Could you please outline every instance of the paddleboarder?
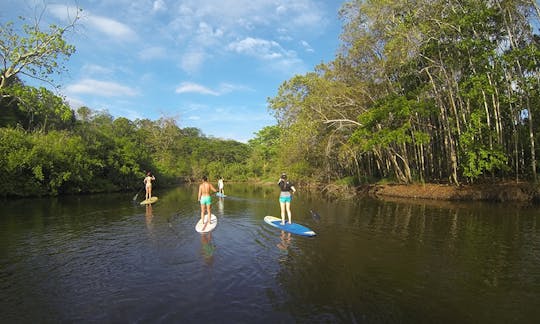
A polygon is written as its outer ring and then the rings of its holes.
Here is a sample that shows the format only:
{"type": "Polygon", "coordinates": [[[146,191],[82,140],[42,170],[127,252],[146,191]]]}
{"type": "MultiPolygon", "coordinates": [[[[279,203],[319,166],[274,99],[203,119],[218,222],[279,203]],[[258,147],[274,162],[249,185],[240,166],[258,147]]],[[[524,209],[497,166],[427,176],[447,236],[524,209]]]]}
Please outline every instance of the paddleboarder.
{"type": "Polygon", "coordinates": [[[282,173],[280,178],[278,182],[278,186],[279,186],[281,190],[279,198],[281,213],[281,217],[282,221],[281,224],[284,225],[285,223],[285,213],[287,213],[289,224],[292,224],[292,218],[291,211],[290,207],[292,198],[292,194],[296,192],[296,190],[292,182],[288,181],[286,173],[282,173]]]}
{"type": "Polygon", "coordinates": [[[224,196],[224,182],[223,177],[220,176],[219,180],[218,181],[218,192],[222,195],[220,196],[224,196]]]}
{"type": "Polygon", "coordinates": [[[143,181],[145,184],[146,194],[145,198],[146,200],[152,197],[152,181],[155,181],[155,177],[153,176],[151,172],[147,172],[147,174],[143,181]]]}
{"type": "Polygon", "coordinates": [[[217,192],[214,186],[208,182],[207,176],[202,176],[202,183],[199,185],[198,200],[200,202],[201,210],[201,221],[204,222],[205,209],[208,213],[208,219],[203,228],[203,230],[205,229],[207,224],[211,221],[211,195],[210,191],[217,192]]]}

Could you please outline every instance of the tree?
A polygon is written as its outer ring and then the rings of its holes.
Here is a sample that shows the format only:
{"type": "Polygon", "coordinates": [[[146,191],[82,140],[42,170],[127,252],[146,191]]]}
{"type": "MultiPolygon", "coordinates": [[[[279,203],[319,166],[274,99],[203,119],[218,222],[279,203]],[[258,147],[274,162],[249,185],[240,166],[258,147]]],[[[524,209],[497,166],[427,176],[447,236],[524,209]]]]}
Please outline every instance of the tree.
{"type": "Polygon", "coordinates": [[[10,96],[5,91],[9,80],[19,74],[50,83],[52,83],[51,74],[62,71],[65,68],[59,63],[62,59],[67,60],[75,51],[75,47],[67,43],[64,37],[66,32],[74,29],[76,23],[80,17],[81,9],[78,9],[74,18],[73,16],[66,26],[49,25],[49,30],[43,32],[40,27],[41,21],[41,16],[35,19],[33,24],[27,24],[25,17],[20,17],[22,24],[22,31],[16,30],[13,22],[8,22],[4,24],[0,24],[0,59],[2,65],[0,69],[0,92],[3,96],[10,96]]]}

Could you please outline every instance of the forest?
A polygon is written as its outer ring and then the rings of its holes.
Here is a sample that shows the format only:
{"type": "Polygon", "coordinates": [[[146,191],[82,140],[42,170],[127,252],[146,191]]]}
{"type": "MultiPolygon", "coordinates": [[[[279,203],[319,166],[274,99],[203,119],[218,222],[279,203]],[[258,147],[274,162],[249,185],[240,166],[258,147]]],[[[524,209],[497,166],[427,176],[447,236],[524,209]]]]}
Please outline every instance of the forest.
{"type": "Polygon", "coordinates": [[[292,178],[305,183],[334,184],[353,186],[376,182],[469,184],[504,181],[537,183],[540,116],[540,39],[539,35],[540,11],[535,0],[455,0],[413,1],[359,0],[345,2],[339,13],[342,23],[339,48],[333,61],[319,64],[312,72],[295,76],[281,84],[275,97],[268,98],[268,109],[276,117],[276,125],[263,128],[247,143],[207,137],[197,129],[179,127],[174,119],[165,117],[155,121],[114,118],[107,113],[86,107],[71,109],[60,96],[49,90],[25,85],[19,74],[45,80],[62,70],[61,60],[69,59],[75,49],[64,41],[64,34],[75,27],[77,16],[69,26],[52,26],[45,33],[36,25],[25,25],[25,34],[18,33],[11,22],[2,25],[0,32],[0,57],[2,61],[0,85],[0,164],[1,196],[25,196],[139,190],[145,171],[152,171],[159,180],[157,184],[167,186],[198,179],[205,174],[214,179],[220,175],[229,181],[266,181],[286,170],[292,178]]]}

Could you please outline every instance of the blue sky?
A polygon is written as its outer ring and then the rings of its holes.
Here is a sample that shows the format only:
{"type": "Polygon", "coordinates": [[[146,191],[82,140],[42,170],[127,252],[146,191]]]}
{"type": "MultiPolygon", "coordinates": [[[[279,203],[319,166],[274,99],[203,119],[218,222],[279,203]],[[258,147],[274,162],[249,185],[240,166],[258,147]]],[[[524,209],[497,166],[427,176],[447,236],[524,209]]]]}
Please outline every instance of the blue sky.
{"type": "Polygon", "coordinates": [[[74,109],[84,104],[94,110],[105,110],[115,117],[126,117],[132,120],[146,118],[157,121],[160,117],[175,118],[179,127],[197,127],[207,136],[246,142],[261,128],[277,123],[267,107],[267,98],[276,96],[279,85],[295,75],[312,71],[317,64],[333,60],[338,46],[341,26],[337,11],[345,1],[308,0],[57,0],[0,0],[0,22],[18,22],[17,16],[33,17],[46,6],[42,19],[47,23],[62,23],[76,5],[83,9],[82,16],[75,31],[67,36],[68,42],[76,46],[77,52],[68,60],[67,71],[55,80],[63,87],[60,91],[74,109]]]}

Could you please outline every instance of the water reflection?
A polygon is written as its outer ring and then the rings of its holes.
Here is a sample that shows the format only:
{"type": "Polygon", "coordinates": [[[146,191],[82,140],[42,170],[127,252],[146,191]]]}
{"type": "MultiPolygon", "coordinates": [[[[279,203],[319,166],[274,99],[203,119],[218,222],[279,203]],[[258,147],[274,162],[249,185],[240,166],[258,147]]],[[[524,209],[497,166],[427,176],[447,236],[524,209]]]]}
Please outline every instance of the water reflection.
{"type": "Polygon", "coordinates": [[[283,231],[281,231],[280,239],[280,243],[277,244],[277,247],[283,252],[287,253],[288,251],[289,246],[291,243],[291,233],[283,231]]]}
{"type": "Polygon", "coordinates": [[[212,232],[209,232],[205,233],[201,233],[201,255],[202,255],[206,265],[210,266],[213,265],[214,259],[214,254],[216,247],[212,239],[212,232]]]}
{"type": "Polygon", "coordinates": [[[149,204],[147,206],[146,204],[146,209],[145,213],[146,223],[148,230],[151,231],[153,226],[152,223],[153,217],[153,213],[152,206],[153,205],[149,204]]]}
{"type": "Polygon", "coordinates": [[[224,199],[223,197],[219,197],[217,203],[217,207],[220,214],[223,215],[224,211],[224,199]]]}
{"type": "Polygon", "coordinates": [[[154,215],[152,206],[131,206],[132,195],[105,195],[5,201],[0,218],[0,305],[5,323],[42,322],[42,314],[47,314],[52,322],[74,322],[83,319],[89,322],[241,322],[304,323],[315,322],[496,323],[528,323],[540,317],[540,225],[540,215],[537,208],[467,204],[440,204],[367,200],[331,203],[319,195],[297,197],[292,210],[298,222],[314,229],[318,235],[314,238],[305,238],[266,226],[261,219],[276,210],[274,187],[258,187],[241,184],[228,187],[227,207],[222,198],[215,201],[217,212],[227,216],[213,232],[199,235],[193,228],[200,215],[200,206],[192,201],[198,186],[185,186],[163,193],[154,215]],[[217,280],[209,282],[201,268],[207,268],[217,280]]]}

